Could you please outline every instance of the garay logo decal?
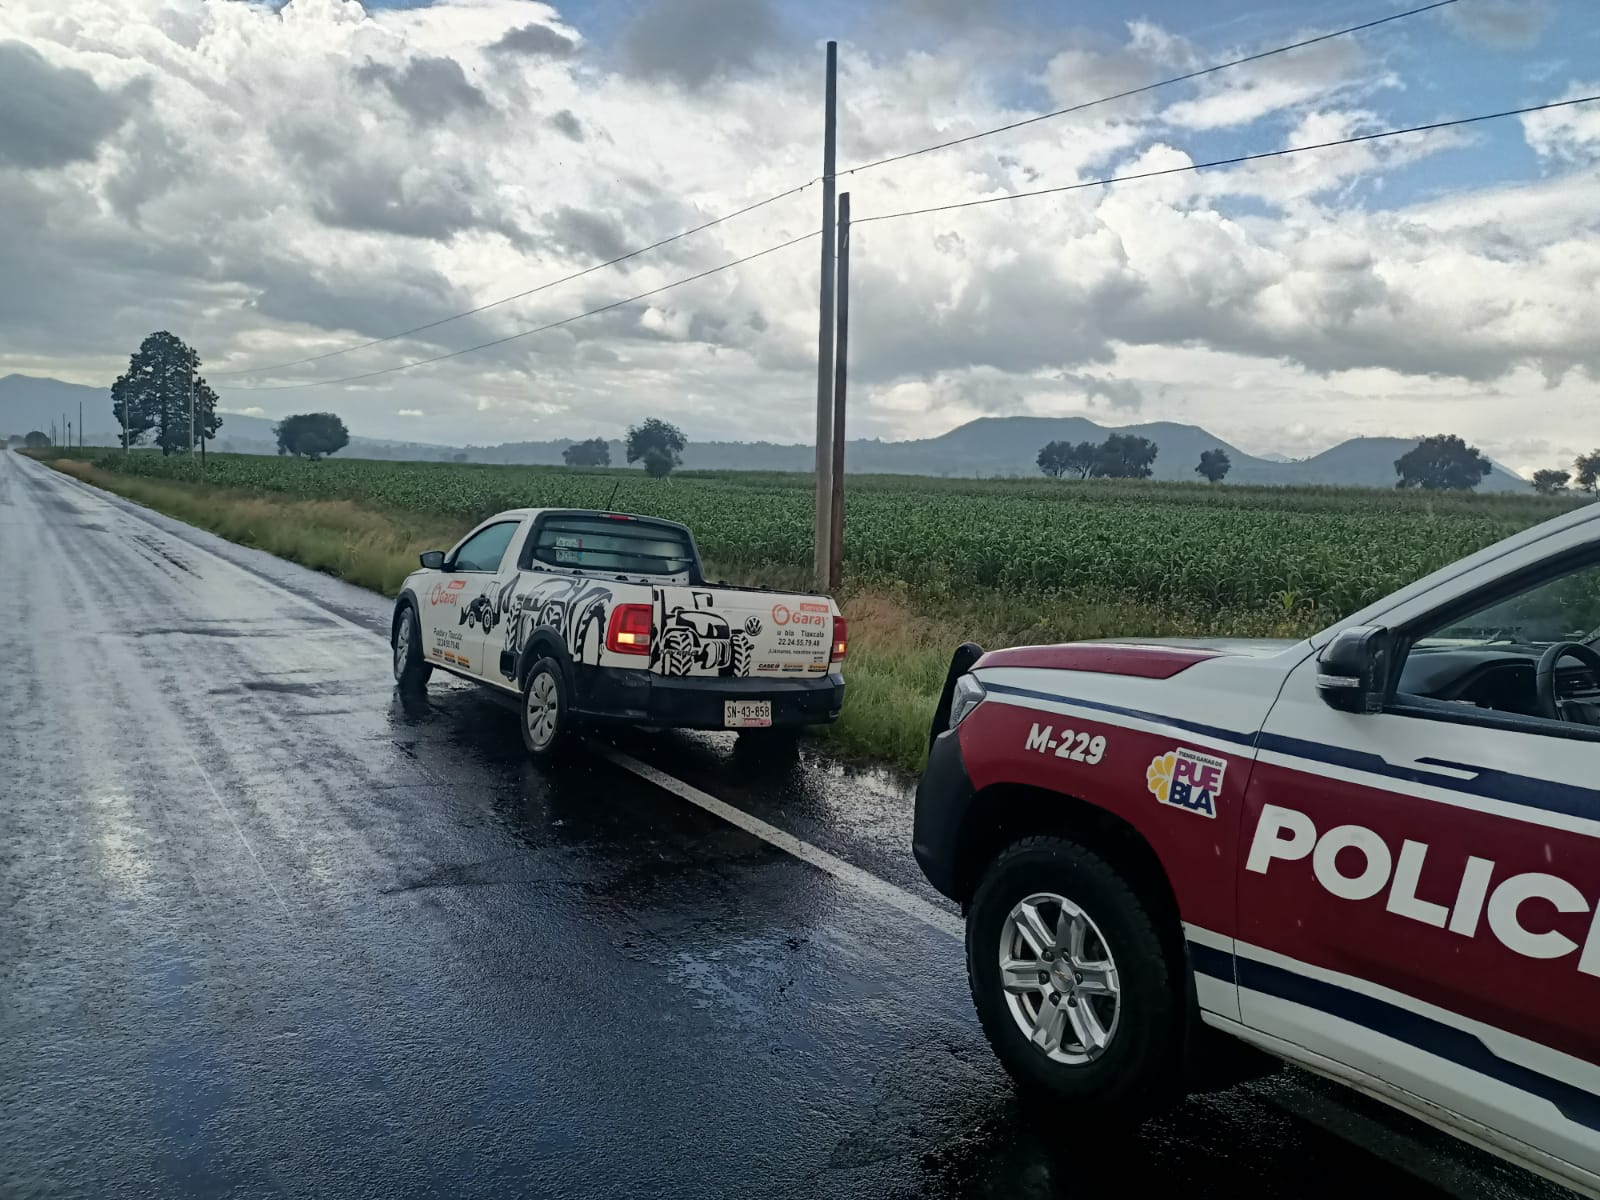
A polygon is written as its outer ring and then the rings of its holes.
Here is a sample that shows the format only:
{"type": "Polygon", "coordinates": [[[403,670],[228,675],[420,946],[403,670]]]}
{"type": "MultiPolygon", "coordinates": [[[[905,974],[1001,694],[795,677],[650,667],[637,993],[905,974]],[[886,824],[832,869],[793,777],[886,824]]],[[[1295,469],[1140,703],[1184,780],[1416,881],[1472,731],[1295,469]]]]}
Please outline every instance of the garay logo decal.
{"type": "Polygon", "coordinates": [[[436,606],[441,604],[458,605],[461,590],[466,586],[466,580],[454,580],[447,583],[441,582],[435,583],[429,595],[429,604],[436,606]]]}

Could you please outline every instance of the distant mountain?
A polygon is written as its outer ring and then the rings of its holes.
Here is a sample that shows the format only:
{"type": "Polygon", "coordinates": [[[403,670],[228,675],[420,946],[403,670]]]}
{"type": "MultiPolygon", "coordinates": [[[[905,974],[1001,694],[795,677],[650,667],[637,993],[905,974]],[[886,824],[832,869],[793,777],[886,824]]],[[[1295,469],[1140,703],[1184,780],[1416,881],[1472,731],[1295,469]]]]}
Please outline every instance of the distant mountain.
{"type": "MultiPolygon", "coordinates": [[[[1115,432],[1151,438],[1160,449],[1153,468],[1156,479],[1192,481],[1202,451],[1224,449],[1233,464],[1226,482],[1238,484],[1393,487],[1394,461],[1415,445],[1414,439],[1357,437],[1307,459],[1292,461],[1276,456],[1253,456],[1193,425],[1165,422],[1107,428],[1085,418],[994,417],[975,420],[936,437],[906,441],[856,440],[847,443],[846,466],[850,472],[972,477],[1037,475],[1037,451],[1049,441],[1099,442],[1115,432]]],[[[0,435],[47,429],[64,414],[75,423],[81,399],[89,444],[116,444],[121,434],[110,410],[109,390],[20,375],[0,377],[0,435]]],[[[559,465],[570,439],[459,447],[352,436],[344,457],[444,461],[461,456],[473,462],[559,465]]],[[[730,442],[692,442],[683,455],[685,469],[811,471],[815,455],[810,445],[730,442]]],[[[276,453],[273,420],[227,413],[214,449],[246,453],[276,453]]],[[[1528,482],[1497,464],[1479,491],[1527,491],[1528,482]]],[[[610,442],[613,464],[625,463],[624,443],[610,442]]]]}
{"type": "MultiPolygon", "coordinates": [[[[1197,481],[1194,469],[1203,450],[1225,449],[1232,465],[1226,482],[1238,484],[1392,487],[1395,481],[1394,461],[1416,444],[1414,440],[1394,438],[1354,438],[1308,460],[1276,460],[1251,455],[1193,425],[1164,422],[1108,428],[1084,418],[980,418],[934,438],[896,442],[861,440],[847,442],[846,461],[849,472],[976,477],[1037,475],[1037,450],[1051,440],[1100,442],[1113,432],[1150,438],[1160,448],[1152,473],[1155,479],[1197,481]]],[[[757,443],[692,442],[683,455],[684,468],[807,471],[813,469],[814,453],[810,446],[757,443]]],[[[472,461],[559,464],[568,440],[467,448],[472,461]]],[[[1500,466],[1480,485],[1480,491],[1520,491],[1530,485],[1500,466]]],[[[626,459],[622,442],[611,442],[612,462],[620,464],[626,459]]]]}
{"type": "MultiPolygon", "coordinates": [[[[13,374],[0,378],[0,438],[8,434],[21,435],[34,430],[48,432],[53,421],[64,439],[63,422],[71,421],[73,442],[77,442],[80,401],[84,426],[83,442],[87,445],[120,445],[121,429],[112,412],[109,389],[75,384],[54,379],[13,374]]],[[[210,448],[225,452],[277,454],[275,420],[224,412],[222,428],[210,448]]],[[[346,454],[359,457],[411,460],[422,459],[450,459],[460,448],[352,436],[346,454]]]]}
{"type": "MultiPolygon", "coordinates": [[[[1418,445],[1415,439],[1380,437],[1362,437],[1348,440],[1302,462],[1290,465],[1292,469],[1302,469],[1316,477],[1313,482],[1336,482],[1353,486],[1392,487],[1395,481],[1394,461],[1418,445]]],[[[1496,462],[1492,471],[1479,486],[1478,491],[1530,491],[1530,483],[1496,462]]]]}

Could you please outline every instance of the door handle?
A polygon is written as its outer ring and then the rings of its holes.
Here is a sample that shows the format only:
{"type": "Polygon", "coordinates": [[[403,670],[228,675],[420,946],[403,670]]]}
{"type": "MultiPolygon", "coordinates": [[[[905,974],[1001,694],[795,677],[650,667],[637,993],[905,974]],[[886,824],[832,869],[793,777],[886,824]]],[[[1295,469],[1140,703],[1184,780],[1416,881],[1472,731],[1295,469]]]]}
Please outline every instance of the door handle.
{"type": "Polygon", "coordinates": [[[1425,772],[1462,780],[1473,780],[1479,777],[1481,770],[1471,765],[1429,757],[1419,757],[1411,760],[1392,764],[1398,766],[1415,768],[1425,772]]]}

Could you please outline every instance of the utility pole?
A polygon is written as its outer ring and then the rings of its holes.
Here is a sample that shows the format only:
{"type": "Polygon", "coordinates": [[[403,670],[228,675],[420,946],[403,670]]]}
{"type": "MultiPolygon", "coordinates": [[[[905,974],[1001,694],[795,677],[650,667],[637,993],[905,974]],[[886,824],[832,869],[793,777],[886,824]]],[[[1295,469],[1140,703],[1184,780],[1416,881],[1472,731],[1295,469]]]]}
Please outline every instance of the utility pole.
{"type": "Polygon", "coordinates": [[[78,436],[79,439],[78,444],[80,450],[84,445],[84,436],[82,410],[82,403],[80,400],[79,407],[78,436]]]}
{"type": "Polygon", "coordinates": [[[193,455],[195,446],[195,408],[194,385],[194,357],[192,349],[187,357],[188,371],[189,426],[190,448],[191,456],[193,455]]]}
{"type": "Polygon", "coordinates": [[[123,398],[123,429],[122,433],[123,447],[125,456],[130,447],[129,432],[129,408],[127,390],[125,386],[123,398]]]}
{"type": "Polygon", "coordinates": [[[849,300],[850,214],[850,194],[846,192],[838,197],[836,301],[837,323],[833,396],[830,553],[828,591],[836,590],[841,585],[844,545],[844,466],[846,435],[846,390],[849,300]]]}
{"type": "Polygon", "coordinates": [[[837,43],[829,40],[826,47],[826,67],[822,193],[823,220],[821,237],[816,444],[816,488],[814,542],[814,575],[817,588],[826,588],[830,569],[832,445],[834,357],[834,313],[836,89],[837,43]]]}

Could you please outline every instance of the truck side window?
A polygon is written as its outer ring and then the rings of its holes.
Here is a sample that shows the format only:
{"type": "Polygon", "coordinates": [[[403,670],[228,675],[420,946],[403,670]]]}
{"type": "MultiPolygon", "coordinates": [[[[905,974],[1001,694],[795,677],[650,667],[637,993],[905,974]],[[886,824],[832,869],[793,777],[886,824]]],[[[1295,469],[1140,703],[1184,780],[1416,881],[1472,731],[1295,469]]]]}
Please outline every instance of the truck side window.
{"type": "Polygon", "coordinates": [[[479,531],[460,546],[455,555],[453,570],[459,572],[498,572],[505,551],[518,526],[519,522],[500,522],[479,531]]]}
{"type": "Polygon", "coordinates": [[[1508,595],[1500,594],[1472,611],[1457,613],[1414,636],[1399,675],[1395,699],[1401,709],[1421,707],[1446,716],[1440,705],[1473,707],[1512,715],[1533,733],[1543,724],[1577,724],[1600,730],[1600,671],[1595,654],[1600,651],[1600,564],[1591,560],[1508,595]],[[1541,696],[1537,677],[1540,663],[1563,642],[1579,648],[1553,660],[1553,677],[1546,679],[1546,693],[1541,696]]]}

